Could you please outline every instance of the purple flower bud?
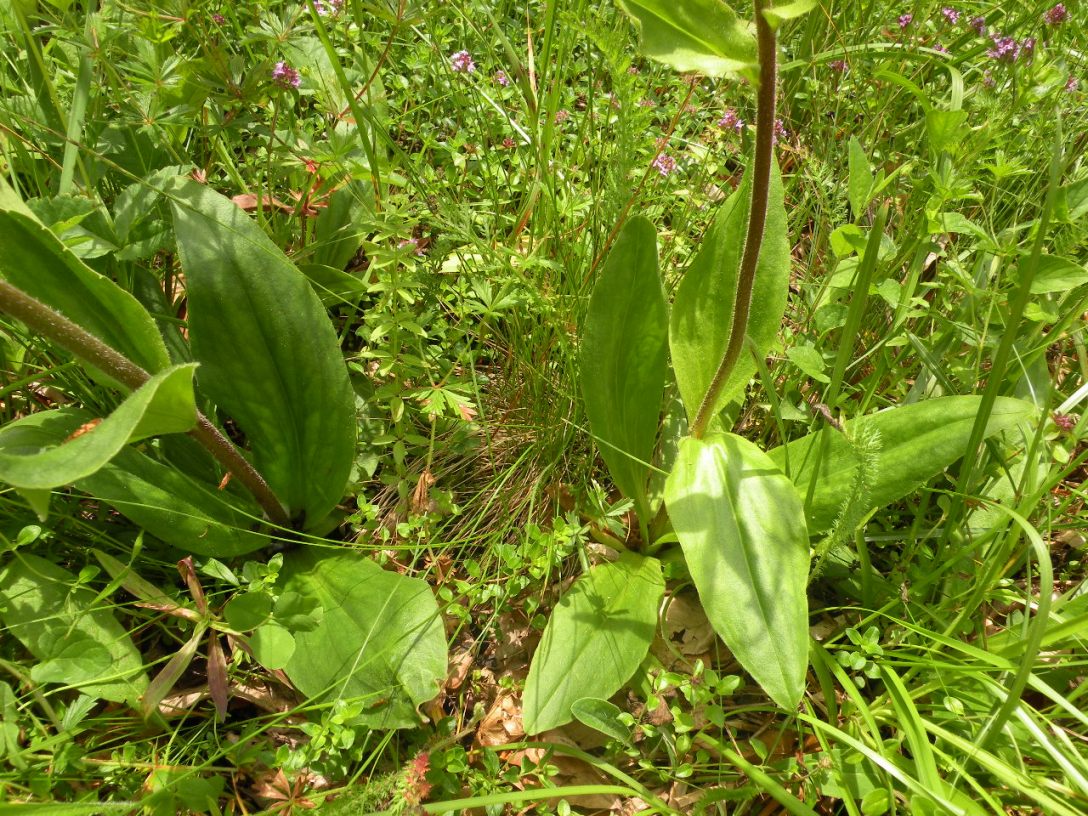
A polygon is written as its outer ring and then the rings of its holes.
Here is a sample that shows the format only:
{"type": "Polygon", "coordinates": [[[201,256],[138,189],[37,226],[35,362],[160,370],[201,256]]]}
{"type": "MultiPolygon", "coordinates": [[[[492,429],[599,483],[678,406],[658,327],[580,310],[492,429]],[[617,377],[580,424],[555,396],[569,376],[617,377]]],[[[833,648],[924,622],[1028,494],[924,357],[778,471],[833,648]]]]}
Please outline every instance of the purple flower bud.
{"type": "Polygon", "coordinates": [[[1047,24],[1054,26],[1060,25],[1069,19],[1069,13],[1064,4],[1058,3],[1044,14],[1044,19],[1047,24]]]}

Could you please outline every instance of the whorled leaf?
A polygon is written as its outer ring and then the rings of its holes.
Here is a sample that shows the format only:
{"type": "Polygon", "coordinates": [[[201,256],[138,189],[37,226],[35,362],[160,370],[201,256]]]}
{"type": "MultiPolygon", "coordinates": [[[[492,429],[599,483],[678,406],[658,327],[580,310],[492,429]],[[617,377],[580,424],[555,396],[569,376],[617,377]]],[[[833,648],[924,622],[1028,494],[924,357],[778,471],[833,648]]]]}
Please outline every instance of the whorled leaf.
{"type": "MultiPolygon", "coordinates": [[[[747,173],[739,188],[723,203],[696,256],[681,281],[671,311],[669,329],[671,357],[678,387],[689,417],[693,421],[726,349],[730,335],[738,280],[750,209],[751,183],[747,173]]],[[[787,303],[790,269],[790,252],[781,176],[775,163],[772,167],[765,234],[756,271],[747,335],[756,354],[765,356],[775,341],[787,303]]],[[[751,353],[745,349],[728,378],[715,407],[715,414],[731,401],[741,396],[757,367],[751,353]]]]}
{"type": "Polygon", "coordinates": [[[738,660],[774,701],[787,710],[795,708],[803,695],[808,661],[808,607],[806,590],[809,566],[809,546],[801,497],[793,484],[757,446],[733,434],[714,434],[703,439],[687,438],[681,444],[678,459],[666,483],[665,503],[708,619],[738,660]]]}
{"type": "Polygon", "coordinates": [[[190,339],[194,358],[203,364],[197,380],[201,389],[238,423],[250,443],[255,464],[292,517],[303,517],[307,527],[319,523],[343,496],[355,452],[356,426],[354,396],[332,324],[304,275],[240,208],[223,196],[202,185],[187,181],[171,196],[179,254],[187,282],[190,339]]]}
{"type": "Polygon", "coordinates": [[[616,562],[597,565],[575,582],[553,611],[533,658],[525,685],[523,715],[526,733],[536,734],[574,720],[572,705],[586,697],[608,699],[629,680],[645,657],[652,641],[660,602],[665,590],[660,562],[626,551],[616,562]]]}
{"type": "MultiPolygon", "coordinates": [[[[25,432],[23,428],[34,429],[43,421],[37,413],[11,423],[0,430],[0,481],[28,490],[44,490],[70,484],[92,475],[114,459],[130,441],[161,434],[186,432],[197,424],[192,382],[195,365],[188,364],[172,367],[160,372],[126,398],[108,417],[68,439],[43,446],[38,431],[25,432]]],[[[52,412],[42,412],[48,417],[52,412]]]]}
{"type": "Polygon", "coordinates": [[[657,436],[667,368],[666,355],[668,322],[667,309],[658,269],[656,231],[646,218],[634,217],[626,223],[611,251],[590,299],[580,358],[580,381],[590,427],[615,483],[625,495],[633,500],[640,518],[648,524],[650,513],[646,486],[657,436]]]}
{"type": "MultiPolygon", "coordinates": [[[[879,434],[881,445],[868,491],[868,509],[882,507],[904,497],[964,456],[982,399],[979,395],[940,397],[894,408],[848,421],[847,427],[860,425],[879,434]]],[[[775,466],[787,471],[803,497],[807,497],[805,512],[810,532],[819,533],[831,527],[854,481],[858,465],[851,447],[840,431],[825,428],[767,452],[775,466]]],[[[1019,399],[999,397],[987,422],[985,435],[989,437],[1011,428],[1034,414],[1035,406],[1019,399]]]]}
{"type": "Polygon", "coordinates": [[[108,278],[91,269],[60,241],[27,207],[4,180],[0,180],[0,276],[24,292],[49,306],[151,373],[159,372],[171,364],[163,339],[152,317],[135,298],[108,278]]]}

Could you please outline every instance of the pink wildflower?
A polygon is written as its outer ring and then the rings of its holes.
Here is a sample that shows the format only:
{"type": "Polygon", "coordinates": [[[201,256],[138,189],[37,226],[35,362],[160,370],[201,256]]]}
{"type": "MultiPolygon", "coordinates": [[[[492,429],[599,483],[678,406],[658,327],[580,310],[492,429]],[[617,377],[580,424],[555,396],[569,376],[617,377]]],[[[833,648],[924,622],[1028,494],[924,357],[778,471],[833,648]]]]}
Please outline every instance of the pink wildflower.
{"type": "Polygon", "coordinates": [[[1044,19],[1047,24],[1054,26],[1060,25],[1069,19],[1069,13],[1063,3],[1058,3],[1044,14],[1044,19]]]}
{"type": "Polygon", "coordinates": [[[224,25],[226,22],[226,18],[222,14],[218,13],[213,13],[212,20],[215,24],[220,25],[224,25]]]}
{"type": "Polygon", "coordinates": [[[458,73],[472,73],[476,71],[476,66],[471,56],[467,50],[462,50],[455,53],[451,56],[451,71],[458,73]]]}
{"type": "Polygon", "coordinates": [[[900,29],[906,29],[912,23],[913,19],[913,15],[908,13],[906,14],[900,15],[897,21],[900,29]]]}
{"type": "Polygon", "coordinates": [[[320,16],[328,16],[333,15],[339,12],[343,4],[343,0],[312,0],[314,8],[320,16]]]}
{"type": "Polygon", "coordinates": [[[984,16],[979,15],[970,19],[969,24],[972,29],[980,36],[984,36],[986,32],[986,21],[984,16]]]}
{"type": "Polygon", "coordinates": [[[829,68],[833,71],[839,73],[843,73],[846,71],[847,65],[844,60],[835,60],[829,63],[829,68]]]}
{"type": "Polygon", "coordinates": [[[565,109],[561,109],[556,112],[554,118],[555,124],[561,124],[567,121],[570,117],[570,112],[565,109]]]}
{"type": "Polygon", "coordinates": [[[1079,87],[1079,80],[1071,74],[1065,84],[1064,89],[1067,93],[1072,93],[1076,91],[1079,87]]]}
{"type": "Polygon", "coordinates": [[[957,24],[961,16],[961,12],[950,7],[944,7],[941,11],[942,16],[944,17],[949,24],[953,25],[957,24]]]}
{"type": "Polygon", "coordinates": [[[663,177],[667,176],[676,171],[677,165],[676,160],[663,152],[655,157],[651,164],[663,177]]]}
{"type": "Polygon", "coordinates": [[[510,85],[510,80],[503,70],[497,70],[493,76],[494,82],[501,86],[506,87],[510,85]]]}
{"type": "Polygon", "coordinates": [[[773,136],[775,141],[784,140],[788,137],[788,133],[781,119],[776,119],[774,123],[774,132],[773,136]]]}
{"type": "Polygon", "coordinates": [[[718,126],[723,129],[732,129],[739,132],[744,128],[745,124],[739,117],[735,109],[729,107],[717,122],[718,126]]]}
{"type": "Polygon", "coordinates": [[[284,88],[290,87],[297,88],[301,85],[301,77],[299,71],[291,66],[285,61],[280,61],[274,67],[271,75],[274,82],[284,88]]]}
{"type": "Polygon", "coordinates": [[[998,61],[1010,63],[1015,62],[1019,55],[1020,51],[1020,46],[1013,37],[1003,36],[996,34],[992,36],[993,47],[986,52],[987,56],[998,61]]]}

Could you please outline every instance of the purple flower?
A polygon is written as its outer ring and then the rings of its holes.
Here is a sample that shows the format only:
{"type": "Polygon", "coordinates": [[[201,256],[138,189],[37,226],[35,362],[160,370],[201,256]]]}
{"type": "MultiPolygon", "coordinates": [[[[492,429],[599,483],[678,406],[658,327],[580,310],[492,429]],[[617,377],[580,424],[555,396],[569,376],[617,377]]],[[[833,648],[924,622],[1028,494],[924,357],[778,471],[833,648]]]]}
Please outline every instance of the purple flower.
{"type": "Polygon", "coordinates": [[[948,49],[942,44],[938,42],[933,44],[933,50],[939,53],[944,54],[949,54],[948,49]]]}
{"type": "Polygon", "coordinates": [[[274,67],[271,75],[274,82],[284,88],[298,88],[301,83],[301,77],[299,71],[289,65],[284,61],[280,61],[274,67]]]}
{"type": "Polygon", "coordinates": [[[986,52],[988,57],[998,61],[1010,63],[1015,62],[1019,55],[1020,47],[1016,40],[1012,37],[995,34],[992,37],[993,47],[986,52]]]}
{"type": "Polygon", "coordinates": [[[475,72],[476,66],[471,56],[467,50],[462,50],[453,54],[450,59],[452,71],[458,73],[470,73],[475,72]]]}
{"type": "Polygon", "coordinates": [[[953,25],[957,24],[961,16],[961,12],[950,7],[943,7],[941,13],[949,24],[953,25]]]}
{"type": "Polygon", "coordinates": [[[554,120],[555,124],[561,124],[567,121],[570,117],[570,112],[565,109],[560,109],[555,113],[554,120]]]}
{"type": "Polygon", "coordinates": [[[651,166],[655,169],[664,177],[676,171],[677,165],[676,160],[672,157],[664,153],[661,153],[652,160],[651,166]]]}
{"type": "Polygon", "coordinates": [[[913,14],[907,13],[899,16],[897,21],[900,29],[905,29],[911,24],[913,19],[913,14]]]}
{"type": "Polygon", "coordinates": [[[1067,93],[1072,93],[1076,91],[1079,87],[1079,80],[1071,74],[1065,84],[1064,89],[1067,93]]]}
{"type": "Polygon", "coordinates": [[[969,24],[972,29],[980,36],[984,36],[986,32],[986,22],[984,16],[979,15],[970,19],[969,24]]]}
{"type": "Polygon", "coordinates": [[[1026,58],[1033,55],[1037,43],[1036,38],[1030,37],[1025,39],[1019,44],[1020,52],[1026,58]]]}
{"type": "Polygon", "coordinates": [[[510,80],[503,70],[497,70],[493,76],[494,82],[501,86],[505,87],[510,85],[510,80]]]}
{"type": "Polygon", "coordinates": [[[328,16],[333,15],[339,12],[343,4],[343,0],[312,0],[314,8],[320,16],[328,16]]]}
{"type": "Polygon", "coordinates": [[[829,68],[833,71],[840,73],[844,73],[847,68],[847,63],[843,60],[835,60],[829,63],[829,68]]]}
{"type": "Polygon", "coordinates": [[[214,13],[212,16],[212,20],[215,24],[220,25],[224,25],[226,22],[226,18],[222,14],[218,13],[214,13]]]}
{"type": "Polygon", "coordinates": [[[1044,14],[1044,19],[1047,24],[1054,26],[1060,25],[1069,19],[1069,13],[1064,4],[1058,3],[1044,14]]]}
{"type": "Polygon", "coordinates": [[[774,130],[773,135],[774,141],[783,140],[788,137],[788,133],[781,119],[775,119],[774,126],[774,130]]]}
{"type": "Polygon", "coordinates": [[[413,237],[399,241],[397,248],[399,250],[411,250],[416,255],[421,257],[424,253],[423,249],[419,244],[419,240],[413,237]]]}
{"type": "Polygon", "coordinates": [[[728,108],[722,117],[717,121],[717,125],[723,129],[732,129],[738,132],[744,128],[745,124],[739,117],[734,108],[728,108]]]}

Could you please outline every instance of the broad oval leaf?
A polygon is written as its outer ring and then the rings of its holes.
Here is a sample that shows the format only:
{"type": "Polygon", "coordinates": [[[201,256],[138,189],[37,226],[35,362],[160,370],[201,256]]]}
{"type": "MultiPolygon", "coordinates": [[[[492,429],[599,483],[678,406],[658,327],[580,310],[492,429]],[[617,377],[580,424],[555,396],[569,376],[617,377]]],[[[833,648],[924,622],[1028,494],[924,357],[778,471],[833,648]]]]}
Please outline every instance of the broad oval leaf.
{"type": "Polygon", "coordinates": [[[679,71],[695,71],[714,77],[741,74],[758,84],[757,48],[752,26],[738,18],[735,12],[722,0],[618,0],[620,7],[637,22],[641,32],[643,53],[679,71]]]}
{"type": "MultiPolygon", "coordinates": [[[[890,409],[846,422],[846,428],[857,430],[861,426],[879,432],[881,445],[874,473],[869,477],[868,509],[882,507],[904,497],[962,457],[965,452],[982,398],[976,395],[940,397],[890,409]]],[[[810,532],[819,533],[832,527],[844,500],[850,495],[858,465],[851,446],[839,431],[826,427],[814,433],[773,449],[767,453],[776,466],[787,472],[803,496],[808,496],[814,478],[815,484],[805,510],[810,532]]],[[[1033,415],[1035,408],[1029,402],[999,396],[986,425],[986,438],[1005,431],[1033,415]]]]}
{"type": "Polygon", "coordinates": [[[200,389],[235,419],[250,441],[255,464],[292,517],[303,516],[307,527],[320,522],[343,496],[355,452],[356,423],[353,394],[334,328],[304,275],[240,208],[223,196],[197,183],[185,182],[172,199],[176,235],[182,267],[187,279],[190,341],[195,359],[202,363],[198,381],[200,389]]]}
{"type": "Polygon", "coordinates": [[[667,309],[658,270],[656,232],[652,224],[641,216],[629,219],[617,239],[591,295],[580,358],[581,388],[591,429],[615,483],[625,495],[633,500],[642,523],[649,523],[650,513],[646,486],[657,435],[667,370],[666,351],[668,326],[667,309]]]}
{"type": "Polygon", "coordinates": [[[809,549],[802,500],[794,485],[757,446],[733,434],[714,434],[703,439],[687,438],[681,444],[678,459],[666,483],[666,505],[693,580],[711,624],[743,666],[778,705],[793,710],[803,696],[808,659],[808,605],[806,591],[809,567],[809,549]]]}
{"type": "Polygon", "coordinates": [[[393,573],[355,554],[307,547],[286,556],[281,581],[281,592],[294,592],[317,601],[324,613],[316,626],[291,632],[295,645],[284,671],[299,690],[314,700],[359,699],[366,707],[360,718],[373,728],[406,728],[419,724],[416,707],[436,696],[447,670],[447,653],[443,624],[434,596],[425,581],[393,573]]]}
{"type": "MultiPolygon", "coordinates": [[[[669,334],[671,356],[678,387],[690,421],[694,418],[725,352],[731,331],[738,277],[750,210],[751,188],[750,178],[747,172],[739,187],[722,205],[697,254],[679,285],[670,315],[669,334]]],[[[787,303],[790,269],[790,256],[782,181],[776,164],[772,164],[768,209],[764,238],[757,267],[747,334],[757,354],[765,356],[775,341],[787,303]]],[[[715,414],[731,401],[741,397],[757,366],[750,353],[743,352],[728,379],[715,408],[715,414]]]]}
{"type": "MultiPolygon", "coordinates": [[[[107,502],[122,514],[162,541],[190,553],[225,558],[254,551],[268,545],[269,537],[249,529],[261,520],[260,509],[250,501],[200,484],[174,467],[166,465],[131,447],[127,447],[93,474],[74,481],[73,486],[107,502]]],[[[50,448],[60,444],[93,416],[75,408],[35,413],[18,421],[18,445],[27,450],[50,448]]],[[[5,437],[6,427],[0,434],[0,441],[5,437]]]]}
{"type": "Polygon", "coordinates": [[[647,653],[653,638],[659,605],[665,590],[660,561],[626,552],[616,562],[600,564],[578,579],[554,609],[533,658],[525,685],[523,715],[526,733],[535,734],[570,722],[574,717],[571,706],[585,697],[608,699],[630,679],[647,653]]]}
{"type": "Polygon", "coordinates": [[[77,588],[77,577],[41,557],[20,551],[0,569],[0,618],[9,634],[18,639],[40,662],[36,670],[38,681],[60,683],[75,686],[84,694],[107,700],[134,703],[148,686],[141,657],[129,636],[108,608],[97,606],[95,593],[86,588],[77,588]]]}
{"type": "Polygon", "coordinates": [[[0,430],[0,480],[22,489],[43,490],[70,484],[93,474],[119,454],[128,442],[159,434],[185,432],[196,425],[196,413],[192,382],[195,365],[187,364],[169,368],[155,375],[125,399],[118,408],[94,427],[69,440],[42,446],[38,432],[26,433],[23,428],[36,428],[41,421],[33,415],[9,424],[0,430]]]}
{"type": "Polygon", "coordinates": [[[0,276],[29,295],[51,307],[152,374],[170,366],[170,360],[163,340],[150,314],[132,295],[85,264],[36,218],[5,181],[0,181],[0,276]]]}

